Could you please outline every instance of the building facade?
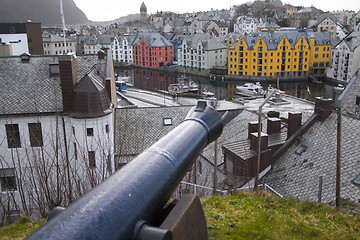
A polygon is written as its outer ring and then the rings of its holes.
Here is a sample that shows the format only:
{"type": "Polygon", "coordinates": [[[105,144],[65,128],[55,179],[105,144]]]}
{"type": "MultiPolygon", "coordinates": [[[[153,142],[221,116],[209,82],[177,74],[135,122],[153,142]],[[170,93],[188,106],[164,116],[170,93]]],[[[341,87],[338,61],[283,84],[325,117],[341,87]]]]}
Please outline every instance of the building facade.
{"type": "Polygon", "coordinates": [[[77,47],[76,40],[66,38],[64,42],[64,38],[56,35],[52,35],[43,38],[43,43],[44,55],[58,55],[77,52],[76,51],[76,45],[77,47]]]}
{"type": "Polygon", "coordinates": [[[257,32],[257,28],[259,24],[259,20],[258,19],[245,16],[239,16],[236,20],[234,24],[234,33],[238,33],[239,34],[244,35],[257,32]]]}
{"type": "Polygon", "coordinates": [[[133,43],[133,64],[138,65],[152,67],[166,66],[170,62],[174,61],[174,48],[172,43],[171,43],[159,33],[139,33],[136,37],[133,43]]]}
{"type": "Polygon", "coordinates": [[[113,58],[115,62],[132,64],[133,63],[133,59],[132,42],[134,38],[135,37],[127,35],[129,36],[122,35],[124,36],[115,37],[111,45],[111,47],[113,58]]]}
{"type": "Polygon", "coordinates": [[[330,65],[327,72],[327,77],[335,79],[342,81],[349,82],[356,72],[360,67],[360,32],[353,32],[345,38],[334,47],[331,54],[331,58],[330,65]]]}
{"type": "Polygon", "coordinates": [[[25,23],[0,23],[0,38],[2,42],[11,46],[12,55],[16,55],[18,56],[25,52],[35,55],[42,55],[43,53],[42,35],[41,28],[41,23],[36,23],[29,22],[25,23]]]}
{"type": "Polygon", "coordinates": [[[225,66],[227,59],[227,53],[226,46],[218,41],[213,37],[207,34],[195,34],[184,40],[178,49],[178,64],[179,66],[195,68],[202,69],[210,69],[216,66],[225,66]]]}
{"type": "MultiPolygon", "coordinates": [[[[248,76],[269,77],[285,77],[290,78],[307,76],[312,72],[317,72],[321,70],[312,70],[312,66],[316,63],[310,58],[316,54],[312,54],[315,44],[323,44],[323,42],[316,42],[315,36],[311,32],[299,31],[267,31],[240,37],[240,38],[234,45],[229,48],[228,53],[228,75],[248,76]]],[[[331,49],[331,45],[329,42],[325,49],[318,47],[318,51],[317,60],[324,60],[324,69],[329,61],[325,62],[327,54],[329,54],[331,49]],[[323,59],[321,54],[325,54],[325,58],[323,59]]]]}
{"type": "Polygon", "coordinates": [[[1,161],[0,172],[1,196],[0,200],[2,221],[7,222],[20,215],[26,215],[36,219],[47,216],[55,206],[66,206],[75,200],[112,174],[114,170],[113,152],[114,146],[113,142],[114,110],[117,104],[111,53],[87,56],[64,55],[55,56],[31,56],[25,54],[18,58],[0,58],[1,65],[7,68],[0,77],[1,95],[6,97],[1,99],[0,122],[1,136],[0,151],[1,161]],[[23,71],[27,73],[19,75],[14,73],[23,71]],[[25,88],[28,94],[22,93],[25,88]]]}

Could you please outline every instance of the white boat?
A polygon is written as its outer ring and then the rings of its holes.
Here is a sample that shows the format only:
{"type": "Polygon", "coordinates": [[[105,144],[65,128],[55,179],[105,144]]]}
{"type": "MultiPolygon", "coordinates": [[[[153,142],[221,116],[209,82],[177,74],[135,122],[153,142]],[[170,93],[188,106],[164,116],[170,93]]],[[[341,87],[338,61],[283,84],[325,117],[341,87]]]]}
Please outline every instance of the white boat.
{"type": "Polygon", "coordinates": [[[217,100],[215,96],[215,93],[214,93],[210,91],[205,88],[204,89],[201,93],[203,95],[204,99],[211,100],[217,100]]]}
{"type": "Polygon", "coordinates": [[[192,93],[198,93],[199,89],[198,85],[192,81],[190,81],[189,84],[189,92],[192,93]]]}
{"type": "Polygon", "coordinates": [[[236,87],[238,91],[236,94],[245,97],[260,96],[264,96],[266,92],[263,89],[259,82],[255,83],[246,83],[240,86],[238,86],[236,87]]]}
{"type": "Polygon", "coordinates": [[[286,92],[277,88],[275,88],[270,85],[269,85],[267,89],[268,92],[273,92],[275,90],[277,94],[282,94],[286,92]]]}

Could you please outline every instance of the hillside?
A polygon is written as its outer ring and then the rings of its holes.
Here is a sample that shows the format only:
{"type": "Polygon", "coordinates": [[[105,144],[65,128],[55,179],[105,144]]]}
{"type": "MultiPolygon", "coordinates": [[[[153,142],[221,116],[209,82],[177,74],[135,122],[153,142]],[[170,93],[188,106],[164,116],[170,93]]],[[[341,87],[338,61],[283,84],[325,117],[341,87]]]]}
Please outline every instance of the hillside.
{"type": "MultiPolygon", "coordinates": [[[[213,197],[205,200],[202,202],[207,221],[209,239],[219,240],[224,239],[329,239],[360,239],[360,218],[358,213],[353,215],[347,215],[343,212],[329,207],[324,204],[318,204],[308,201],[300,201],[296,199],[285,199],[276,197],[265,191],[258,193],[246,191],[230,197],[213,197]]],[[[347,209],[357,205],[344,200],[347,209]]]]}
{"type": "MultiPolygon", "coordinates": [[[[30,19],[33,22],[40,22],[44,26],[61,26],[62,23],[60,13],[60,0],[1,0],[0,9],[0,22],[25,22],[30,19]]],[[[86,16],[75,4],[73,0],[63,0],[63,6],[65,19],[66,23],[71,25],[76,24],[80,24],[84,23],[89,22],[86,16]]]]}
{"type": "MultiPolygon", "coordinates": [[[[349,212],[353,212],[357,211],[356,213],[348,214],[330,207],[324,204],[319,204],[308,201],[301,201],[293,198],[285,199],[274,196],[265,191],[258,192],[245,191],[229,197],[213,197],[202,200],[202,203],[207,223],[209,239],[218,240],[249,239],[335,239],[360,239],[360,216],[358,212],[358,205],[345,200],[341,206],[349,212]]],[[[44,220],[39,222],[29,222],[26,218],[22,218],[19,223],[3,227],[0,227],[0,239],[21,239],[28,235],[45,222],[44,220]]]]}

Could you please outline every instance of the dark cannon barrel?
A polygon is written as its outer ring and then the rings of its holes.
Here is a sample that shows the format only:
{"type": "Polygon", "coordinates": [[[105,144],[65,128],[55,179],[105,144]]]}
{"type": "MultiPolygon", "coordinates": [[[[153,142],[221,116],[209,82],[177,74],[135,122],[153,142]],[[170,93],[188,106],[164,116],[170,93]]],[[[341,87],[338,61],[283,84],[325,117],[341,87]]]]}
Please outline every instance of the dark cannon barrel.
{"type": "Polygon", "coordinates": [[[207,105],[205,101],[198,101],[198,105],[191,109],[183,122],[165,136],[91,191],[52,218],[45,224],[26,239],[131,239],[137,234],[135,228],[140,221],[152,223],[182,179],[202,150],[211,142],[221,135],[223,127],[223,122],[219,113],[207,105]]]}

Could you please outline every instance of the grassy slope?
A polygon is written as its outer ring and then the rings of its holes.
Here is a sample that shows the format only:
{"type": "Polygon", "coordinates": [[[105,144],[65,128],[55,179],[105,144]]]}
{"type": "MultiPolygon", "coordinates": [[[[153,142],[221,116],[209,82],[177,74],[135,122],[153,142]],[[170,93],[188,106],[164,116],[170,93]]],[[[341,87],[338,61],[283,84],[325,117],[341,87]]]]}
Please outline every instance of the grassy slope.
{"type": "Polygon", "coordinates": [[[22,218],[15,224],[9,225],[2,227],[0,227],[0,239],[3,240],[14,240],[23,239],[27,236],[29,235],[43,224],[45,223],[45,220],[39,221],[30,221],[28,218],[24,217],[26,218],[22,218]]]}
{"type": "Polygon", "coordinates": [[[308,201],[300,201],[296,199],[282,199],[263,191],[259,193],[251,192],[241,192],[237,195],[224,198],[220,197],[212,197],[203,201],[203,207],[207,220],[209,239],[314,239],[360,239],[360,216],[349,216],[341,212],[322,204],[318,204],[308,201]]]}
{"type": "MultiPolygon", "coordinates": [[[[225,239],[313,239],[360,239],[360,214],[351,216],[322,204],[318,204],[308,201],[300,201],[296,199],[284,199],[274,196],[267,192],[263,191],[258,193],[245,191],[231,197],[211,197],[202,201],[203,207],[207,220],[209,239],[214,239],[218,240],[225,239]]],[[[0,228],[0,239],[8,240],[11,239],[22,239],[28,235],[45,222],[45,220],[38,222],[28,222],[25,217],[18,223],[0,228]]]]}

